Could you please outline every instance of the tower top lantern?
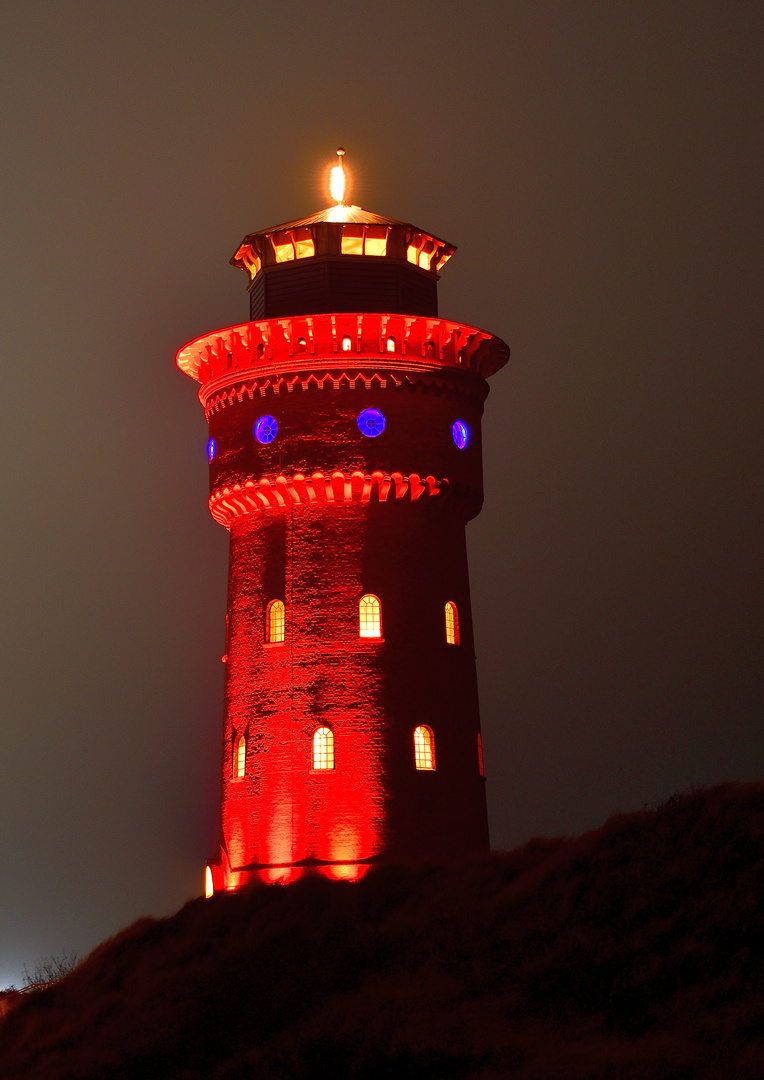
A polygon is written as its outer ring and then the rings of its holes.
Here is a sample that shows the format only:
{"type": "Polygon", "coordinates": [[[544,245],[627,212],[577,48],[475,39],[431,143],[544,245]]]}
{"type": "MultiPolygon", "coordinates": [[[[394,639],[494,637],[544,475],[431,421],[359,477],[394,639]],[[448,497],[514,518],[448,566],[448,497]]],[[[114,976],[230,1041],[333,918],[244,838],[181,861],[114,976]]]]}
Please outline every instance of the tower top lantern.
{"type": "Polygon", "coordinates": [[[393,313],[437,317],[437,283],[441,269],[455,252],[455,246],[406,222],[370,212],[346,202],[347,174],[344,165],[344,148],[337,149],[338,163],[332,167],[330,185],[335,204],[310,216],[251,233],[242,240],[230,262],[247,273],[250,279],[250,318],[255,319],[330,312],[386,310],[393,313]]]}

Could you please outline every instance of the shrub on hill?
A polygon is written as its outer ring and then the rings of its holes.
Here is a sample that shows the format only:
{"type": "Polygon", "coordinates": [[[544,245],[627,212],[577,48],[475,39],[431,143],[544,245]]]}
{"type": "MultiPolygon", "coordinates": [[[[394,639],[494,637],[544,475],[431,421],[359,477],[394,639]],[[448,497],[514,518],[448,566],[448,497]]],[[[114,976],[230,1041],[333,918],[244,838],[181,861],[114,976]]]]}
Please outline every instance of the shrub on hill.
{"type": "Polygon", "coordinates": [[[0,1025],[0,1077],[39,1080],[198,1080],[233,1080],[240,1077],[387,1077],[670,1080],[760,1080],[764,1072],[764,785],[725,785],[673,798],[657,809],[612,817],[603,827],[577,838],[537,839],[512,852],[445,867],[379,869],[355,885],[310,878],[289,887],[263,887],[191,902],[172,918],[140,921],[101,947],[61,982],[20,1002],[0,1025]]]}

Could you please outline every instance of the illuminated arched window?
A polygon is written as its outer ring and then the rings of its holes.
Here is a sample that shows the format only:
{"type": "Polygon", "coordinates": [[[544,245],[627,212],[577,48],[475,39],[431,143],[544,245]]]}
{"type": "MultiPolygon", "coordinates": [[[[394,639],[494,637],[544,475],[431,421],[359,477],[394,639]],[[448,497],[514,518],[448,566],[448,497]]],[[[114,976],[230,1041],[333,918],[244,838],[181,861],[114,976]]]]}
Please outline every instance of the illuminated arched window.
{"type": "Polygon", "coordinates": [[[386,341],[386,349],[388,353],[394,353],[396,349],[396,342],[395,337],[389,336],[386,341]]]}
{"type": "Polygon", "coordinates": [[[417,770],[435,771],[434,740],[432,730],[425,726],[418,726],[414,732],[415,765],[417,770]]]}
{"type": "Polygon", "coordinates": [[[297,342],[297,349],[298,353],[305,353],[307,350],[307,344],[306,339],[301,337],[297,342]]]}
{"type": "Polygon", "coordinates": [[[214,893],[214,885],[211,867],[208,864],[205,869],[205,897],[210,898],[214,893]]]}
{"type": "Polygon", "coordinates": [[[285,607],[283,602],[279,600],[275,600],[270,602],[267,609],[266,630],[266,641],[270,643],[280,643],[285,641],[285,607]]]}
{"type": "Polygon", "coordinates": [[[347,335],[342,338],[341,347],[343,352],[347,352],[351,351],[352,347],[352,341],[351,336],[347,335]]]}
{"type": "Polygon", "coordinates": [[[364,638],[381,638],[381,607],[379,599],[370,593],[362,597],[359,603],[359,637],[364,638]]]}
{"type": "Polygon", "coordinates": [[[242,733],[234,740],[233,767],[233,778],[238,779],[243,778],[245,774],[246,762],[246,738],[242,733]]]}
{"type": "Polygon", "coordinates": [[[448,601],[445,606],[445,621],[446,643],[453,645],[459,645],[459,636],[458,613],[455,602],[448,601]]]}
{"type": "Polygon", "coordinates": [[[330,770],[334,768],[334,756],[333,733],[330,728],[323,726],[314,731],[312,742],[312,770],[330,770]]]}

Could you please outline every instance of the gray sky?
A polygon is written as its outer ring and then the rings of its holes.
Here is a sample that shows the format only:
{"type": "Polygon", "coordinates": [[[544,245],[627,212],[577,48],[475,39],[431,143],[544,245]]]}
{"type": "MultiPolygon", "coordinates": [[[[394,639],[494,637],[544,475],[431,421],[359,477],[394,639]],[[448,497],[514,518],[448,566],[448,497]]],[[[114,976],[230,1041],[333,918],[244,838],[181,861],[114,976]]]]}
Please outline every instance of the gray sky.
{"type": "Polygon", "coordinates": [[[216,833],[227,536],[206,510],[205,424],[193,384],[173,367],[176,349],[199,333],[247,319],[246,277],[227,263],[245,233],[318,210],[329,202],[321,182],[337,145],[346,146],[354,203],[429,229],[460,247],[440,280],[440,313],[496,333],[510,343],[513,359],[493,380],[485,418],[486,507],[469,534],[492,841],[505,848],[538,833],[577,832],[696,784],[762,777],[761,574],[762,7],[758,3],[535,0],[524,2],[202,2],[5,2],[0,13],[2,287],[2,711],[0,715],[0,985],[19,978],[22,963],[66,949],[84,953],[140,915],[170,913],[196,892],[216,833]]]}

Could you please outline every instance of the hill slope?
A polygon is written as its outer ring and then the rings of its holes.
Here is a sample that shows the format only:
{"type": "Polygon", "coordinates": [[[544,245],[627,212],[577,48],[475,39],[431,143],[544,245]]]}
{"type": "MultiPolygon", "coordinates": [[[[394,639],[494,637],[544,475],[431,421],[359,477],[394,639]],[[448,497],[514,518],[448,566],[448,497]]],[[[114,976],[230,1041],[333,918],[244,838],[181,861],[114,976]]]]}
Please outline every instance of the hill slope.
{"type": "Polygon", "coordinates": [[[581,837],[533,841],[515,851],[444,868],[379,870],[355,885],[314,880],[192,901],[172,918],[140,921],[97,949],[78,969],[50,989],[31,994],[0,1023],[0,1077],[46,1079],[232,1080],[241,1077],[511,1077],[525,1080],[593,1078],[760,1080],[764,1070],[764,785],[727,785],[676,797],[657,809],[612,817],[603,827],[581,837]]]}

